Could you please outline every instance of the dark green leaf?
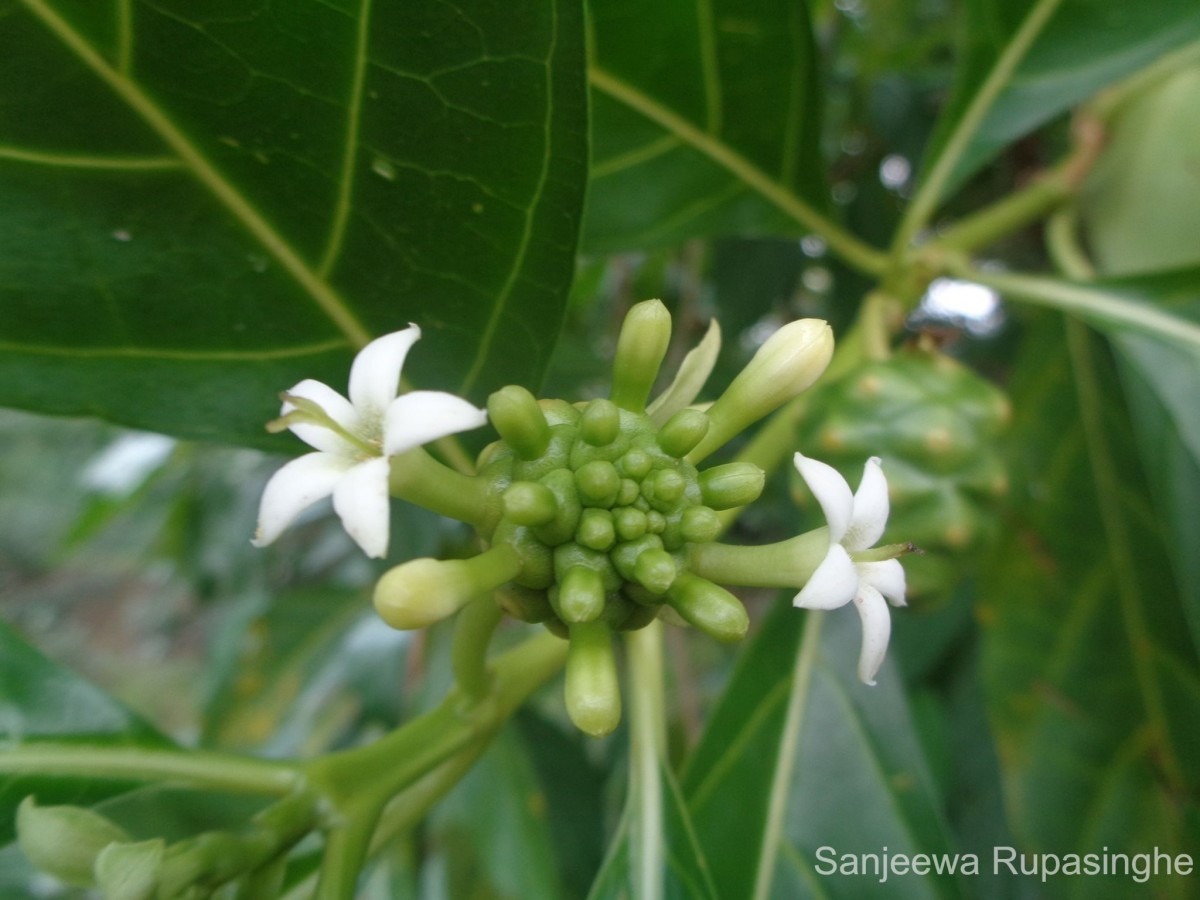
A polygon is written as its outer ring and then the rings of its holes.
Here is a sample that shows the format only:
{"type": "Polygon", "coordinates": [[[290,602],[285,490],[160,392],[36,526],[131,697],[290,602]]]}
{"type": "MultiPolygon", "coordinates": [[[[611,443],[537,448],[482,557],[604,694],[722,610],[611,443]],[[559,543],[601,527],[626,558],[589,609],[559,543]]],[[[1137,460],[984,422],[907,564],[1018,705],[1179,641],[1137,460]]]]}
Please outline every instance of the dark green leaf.
{"type": "Polygon", "coordinates": [[[632,0],[600,0],[591,5],[593,47],[593,135],[591,184],[584,233],[585,250],[608,251],[677,242],[697,234],[796,231],[799,226],[746,180],[746,172],[753,169],[777,193],[824,206],[824,190],[817,147],[820,119],[813,41],[805,2],[721,0],[712,4],[689,0],[650,4],[632,0]]]}
{"type": "Polygon", "coordinates": [[[13,812],[24,797],[34,793],[40,805],[64,804],[87,805],[128,790],[133,782],[5,770],[4,750],[17,750],[29,742],[58,741],[78,746],[171,748],[171,741],[99,688],[44,657],[6,624],[0,622],[0,747],[0,845],[12,839],[13,812]]]}
{"type": "MultiPolygon", "coordinates": [[[[1093,340],[1076,324],[1069,358],[1057,329],[1040,329],[1029,342],[1012,384],[1020,454],[1012,466],[1018,517],[982,580],[982,619],[988,626],[984,670],[994,726],[998,731],[1014,830],[1027,850],[1045,852],[1097,852],[1098,848],[1158,847],[1167,853],[1197,846],[1195,748],[1200,740],[1194,712],[1200,699],[1200,676],[1163,549],[1161,526],[1146,501],[1117,384],[1093,340]]],[[[1070,881],[1056,887],[1053,896],[1088,897],[1104,889],[1127,891],[1127,887],[1070,881]]],[[[1190,891],[1183,881],[1162,880],[1163,897],[1186,897],[1190,891]]]]}
{"type": "Polygon", "coordinates": [[[817,849],[830,846],[838,853],[881,853],[884,846],[897,853],[955,854],[939,811],[940,802],[917,739],[896,671],[890,664],[879,674],[877,687],[862,686],[854,673],[861,624],[849,608],[830,613],[823,624],[818,655],[807,688],[797,676],[796,662],[809,618],[781,601],[747,651],[684,772],[683,788],[722,897],[755,897],[770,877],[770,897],[955,897],[964,893],[952,876],[912,876],[883,884],[875,877],[828,874],[817,849]],[[768,833],[771,804],[783,803],[786,813],[774,843],[768,833]],[[768,871],[763,860],[775,861],[768,871]]]}
{"type": "Polygon", "coordinates": [[[430,0],[285,4],[85,3],[62,0],[10,0],[1,5],[0,196],[7,214],[0,238],[0,403],[46,412],[91,414],[175,434],[268,446],[261,424],[275,413],[277,392],[306,376],[344,390],[351,351],[371,337],[418,321],[427,335],[408,373],[415,382],[460,390],[478,399],[505,381],[538,382],[557,335],[570,281],[584,180],[586,120],[581,11],[577,2],[447,5],[430,0]]]}
{"type": "MultiPolygon", "coordinates": [[[[953,172],[948,190],[966,179],[1005,147],[1104,87],[1159,59],[1164,54],[1200,38],[1200,7],[1191,0],[1158,0],[1152,3],[1116,2],[1109,0],[1063,0],[983,120],[953,172]]],[[[954,91],[924,158],[927,167],[933,163],[991,69],[1035,4],[1035,0],[973,0],[966,4],[963,57],[954,91]]]]}

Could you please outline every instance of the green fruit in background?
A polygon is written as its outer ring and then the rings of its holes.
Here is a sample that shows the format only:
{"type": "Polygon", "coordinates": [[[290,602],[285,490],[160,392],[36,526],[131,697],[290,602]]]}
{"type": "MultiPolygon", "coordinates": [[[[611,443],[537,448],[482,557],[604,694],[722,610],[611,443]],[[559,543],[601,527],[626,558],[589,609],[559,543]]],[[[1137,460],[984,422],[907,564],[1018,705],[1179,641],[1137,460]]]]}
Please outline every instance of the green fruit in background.
{"type": "Polygon", "coordinates": [[[995,501],[1007,491],[1008,481],[996,441],[1011,417],[1010,403],[999,389],[947,355],[922,349],[901,350],[889,360],[870,363],[845,378],[823,388],[814,397],[797,435],[801,451],[836,467],[852,486],[857,485],[868,457],[881,456],[889,487],[891,511],[883,542],[911,541],[926,553],[903,560],[912,598],[948,591],[958,581],[962,555],[984,543],[995,530],[995,501]]]}
{"type": "Polygon", "coordinates": [[[1080,208],[1092,255],[1100,271],[1113,276],[1200,264],[1200,244],[1195,237],[1200,230],[1200,152],[1200,66],[1179,71],[1131,97],[1121,105],[1109,125],[1109,143],[1084,184],[1080,208]]]}

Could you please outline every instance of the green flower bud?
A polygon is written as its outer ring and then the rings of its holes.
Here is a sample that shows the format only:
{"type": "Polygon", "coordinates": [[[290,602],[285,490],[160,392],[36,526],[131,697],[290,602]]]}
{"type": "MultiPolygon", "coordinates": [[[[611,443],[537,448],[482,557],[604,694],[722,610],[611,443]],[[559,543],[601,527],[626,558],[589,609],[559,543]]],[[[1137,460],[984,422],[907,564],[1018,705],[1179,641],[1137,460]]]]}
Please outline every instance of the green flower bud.
{"type": "Polygon", "coordinates": [[[540,480],[554,494],[557,504],[557,514],[553,521],[535,529],[536,536],[546,544],[553,546],[567,541],[574,535],[579,523],[582,507],[576,488],[576,481],[571,471],[567,469],[554,469],[540,480]]]}
{"type": "Polygon", "coordinates": [[[581,566],[574,566],[568,570],[558,585],[555,609],[559,616],[570,625],[592,621],[598,618],[604,609],[605,601],[605,592],[600,575],[595,570],[581,566]]]}
{"type": "Polygon", "coordinates": [[[628,542],[617,544],[609,554],[612,563],[616,570],[626,581],[637,582],[635,567],[639,557],[646,551],[652,549],[663,550],[661,539],[655,534],[646,534],[640,538],[628,542]]]}
{"type": "Polygon", "coordinates": [[[627,452],[617,461],[617,467],[621,474],[630,479],[639,480],[645,477],[651,470],[653,463],[652,458],[643,450],[635,447],[627,452]]]}
{"type": "Polygon", "coordinates": [[[707,412],[712,424],[702,441],[688,455],[688,460],[694,464],[706,457],[748,426],[774,411],[807,388],[822,374],[831,359],[834,341],[831,328],[824,320],[804,319],[789,323],[777,331],[762,345],[748,364],[707,412]]]}
{"type": "Polygon", "coordinates": [[[494,589],[521,574],[521,556],[507,543],[500,543],[476,557],[466,560],[438,560],[427,558],[416,559],[393,568],[380,579],[374,593],[374,605],[381,618],[395,629],[406,630],[425,627],[454,614],[476,596],[494,589]]]}
{"type": "Polygon", "coordinates": [[[159,882],[159,875],[166,848],[164,840],[157,838],[141,842],[109,844],[98,856],[94,868],[96,882],[106,900],[154,900],[159,882]]]}
{"type": "Polygon", "coordinates": [[[687,621],[716,639],[725,642],[734,642],[742,639],[748,630],[749,620],[743,605],[733,594],[705,579],[687,572],[680,572],[667,593],[667,602],[687,621]]]}
{"type": "Polygon", "coordinates": [[[650,548],[639,554],[633,568],[634,578],[642,586],[654,594],[662,594],[667,591],[678,575],[674,559],[666,550],[650,548]]]}
{"type": "Polygon", "coordinates": [[[699,477],[701,493],[705,504],[715,510],[724,510],[746,505],[756,500],[760,495],[765,483],[765,475],[762,469],[750,463],[735,462],[711,468],[701,473],[699,477]]]}
{"type": "Polygon", "coordinates": [[[536,590],[542,590],[550,586],[554,580],[554,573],[551,549],[536,536],[534,529],[516,525],[512,522],[502,521],[496,529],[492,538],[493,545],[506,544],[516,551],[520,560],[520,571],[512,580],[518,585],[536,590]]]}
{"type": "Polygon", "coordinates": [[[123,830],[103,816],[89,809],[72,806],[37,806],[33,797],[29,796],[22,801],[17,810],[16,825],[19,847],[32,865],[68,884],[81,887],[89,887],[95,884],[94,868],[98,856],[109,844],[129,841],[129,837],[123,830]]]}
{"type": "Polygon", "coordinates": [[[647,526],[647,530],[654,535],[662,534],[666,528],[667,521],[664,515],[660,512],[656,510],[649,510],[646,512],[647,526]]]}
{"type": "Polygon", "coordinates": [[[492,394],[488,399],[487,408],[490,420],[501,436],[523,460],[534,460],[546,451],[550,438],[550,427],[539,403],[527,389],[516,385],[509,385],[492,394]]]}
{"type": "Polygon", "coordinates": [[[585,505],[597,507],[611,507],[617,499],[621,484],[621,478],[613,464],[602,460],[592,460],[575,471],[575,480],[579,496],[585,505]]]}
{"type": "Polygon", "coordinates": [[[526,526],[544,525],[554,520],[558,512],[557,501],[552,491],[544,485],[536,482],[522,482],[513,483],[503,494],[504,516],[516,524],[526,526]]]}
{"type": "Polygon", "coordinates": [[[565,698],[567,711],[573,723],[585,733],[598,737],[611,733],[619,723],[621,712],[621,702],[610,626],[599,621],[571,625],[570,630],[570,644],[566,669],[565,698]]]}
{"type": "Polygon", "coordinates": [[[612,399],[618,407],[638,413],[643,411],[650,391],[656,379],[670,340],[671,326],[670,314],[660,300],[650,300],[635,305],[631,308],[624,321],[614,357],[612,399]]]}
{"type": "Polygon", "coordinates": [[[722,525],[720,518],[713,509],[705,506],[695,506],[684,509],[680,521],[680,535],[685,542],[698,543],[714,541],[720,533],[722,525]]]}
{"type": "Polygon", "coordinates": [[[647,514],[639,510],[628,507],[623,507],[613,511],[613,521],[617,536],[623,541],[632,541],[643,535],[647,530],[647,514]]]}
{"type": "Polygon", "coordinates": [[[590,508],[585,508],[582,512],[579,526],[576,532],[575,539],[578,543],[590,549],[598,551],[606,551],[615,543],[616,537],[613,515],[604,509],[590,508]]]}
{"type": "Polygon", "coordinates": [[[580,419],[580,437],[588,444],[595,447],[605,446],[613,442],[618,436],[620,427],[620,414],[618,408],[612,401],[605,399],[592,400],[585,408],[580,419]]]}
{"type": "Polygon", "coordinates": [[[709,429],[711,421],[705,412],[693,409],[683,409],[678,412],[665,423],[657,435],[657,443],[663,451],[673,457],[682,458],[701,441],[709,429]]]}
{"type": "Polygon", "coordinates": [[[634,503],[640,495],[640,487],[637,482],[629,478],[622,478],[620,487],[615,505],[621,507],[627,507],[634,503]]]}
{"type": "Polygon", "coordinates": [[[642,487],[642,493],[654,508],[662,512],[669,511],[674,508],[684,495],[686,488],[686,481],[683,475],[674,469],[664,468],[655,472],[644,481],[642,487]]]}

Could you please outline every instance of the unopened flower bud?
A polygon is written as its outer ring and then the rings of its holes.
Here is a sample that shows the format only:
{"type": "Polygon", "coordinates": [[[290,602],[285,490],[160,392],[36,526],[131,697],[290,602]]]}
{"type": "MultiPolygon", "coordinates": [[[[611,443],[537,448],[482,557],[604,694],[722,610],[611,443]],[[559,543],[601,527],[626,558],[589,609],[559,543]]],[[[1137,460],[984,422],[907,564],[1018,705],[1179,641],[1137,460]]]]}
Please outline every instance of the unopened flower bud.
{"type": "Polygon", "coordinates": [[[616,535],[623,541],[632,541],[642,536],[647,530],[647,518],[646,513],[632,507],[623,507],[613,511],[613,519],[616,535]]]}
{"type": "Polygon", "coordinates": [[[668,603],[687,621],[716,639],[725,642],[732,642],[742,639],[748,630],[749,620],[743,605],[732,593],[705,579],[687,572],[680,572],[667,593],[668,603]]]}
{"type": "Polygon", "coordinates": [[[111,843],[128,841],[129,837],[123,830],[103,816],[87,808],[71,806],[38,806],[31,795],[23,800],[17,809],[16,826],[19,845],[26,858],[38,869],[74,886],[89,887],[95,884],[94,866],[98,855],[111,843]]]}
{"type": "Polygon", "coordinates": [[[594,460],[581,466],[574,474],[580,500],[587,506],[610,508],[617,499],[621,485],[621,478],[613,464],[603,460],[594,460]]]}
{"type": "Polygon", "coordinates": [[[515,482],[505,492],[503,496],[504,517],[519,525],[530,526],[547,524],[554,519],[558,511],[556,498],[551,490],[542,484],[534,482],[515,482]]]}
{"type": "Polygon", "coordinates": [[[639,413],[643,411],[650,391],[656,379],[670,340],[671,321],[669,312],[660,300],[648,300],[633,306],[625,318],[614,355],[612,401],[621,408],[639,413]]]}
{"type": "Polygon", "coordinates": [[[699,410],[691,409],[683,409],[671,417],[662,427],[657,436],[657,443],[662,450],[673,457],[682,458],[699,444],[710,428],[710,420],[707,414],[699,410]]]}
{"type": "Polygon", "coordinates": [[[441,560],[421,558],[397,566],[382,576],[374,592],[374,605],[381,618],[395,629],[406,630],[422,628],[453,615],[472,599],[513,579],[521,572],[520,556],[508,543],[496,545],[486,552],[467,560],[441,560]]]}
{"type": "Polygon", "coordinates": [[[579,525],[575,537],[576,542],[587,548],[598,551],[606,551],[614,544],[616,537],[613,515],[607,509],[585,508],[582,512],[579,525]]]}
{"type": "Polygon", "coordinates": [[[159,876],[166,849],[165,841],[160,838],[132,843],[113,843],[106,847],[97,857],[94,868],[97,885],[106,900],[154,900],[159,882],[159,876]]]}
{"type": "Polygon", "coordinates": [[[516,385],[509,385],[495,392],[488,398],[487,407],[489,417],[497,431],[508,445],[523,459],[530,460],[538,458],[545,452],[550,440],[550,427],[539,403],[527,389],[516,385]]]}
{"type": "Polygon", "coordinates": [[[701,493],[705,504],[715,510],[724,510],[746,505],[756,500],[760,495],[765,483],[765,475],[762,469],[750,463],[736,462],[711,468],[701,473],[699,479],[701,493]]]}
{"type": "Polygon", "coordinates": [[[567,711],[573,723],[584,732],[596,737],[611,733],[619,723],[621,712],[621,702],[610,626],[601,620],[570,625],[570,644],[566,669],[565,698],[567,711]]]}
{"type": "Polygon", "coordinates": [[[720,519],[712,508],[704,506],[695,506],[684,509],[680,521],[680,535],[685,542],[700,543],[714,541],[720,533],[722,524],[720,519]]]}
{"type": "Polygon", "coordinates": [[[583,411],[580,421],[580,436],[588,444],[595,447],[605,446],[613,442],[619,433],[620,423],[620,414],[616,405],[610,400],[601,398],[591,401],[583,411]]]}
{"type": "Polygon", "coordinates": [[[653,594],[660,595],[667,591],[677,576],[677,570],[674,559],[666,550],[651,548],[642,552],[635,562],[633,570],[635,581],[653,594]]]}
{"type": "Polygon", "coordinates": [[[575,624],[593,621],[600,616],[605,604],[605,592],[601,577],[595,570],[582,566],[572,566],[559,582],[555,607],[560,617],[569,624],[575,624]]]}
{"type": "Polygon", "coordinates": [[[822,319],[802,319],[785,325],[768,338],[723,394],[706,412],[713,424],[704,438],[688,455],[688,460],[694,464],[703,459],[751,424],[769,414],[810,386],[824,371],[832,356],[834,342],[830,326],[822,319]]]}

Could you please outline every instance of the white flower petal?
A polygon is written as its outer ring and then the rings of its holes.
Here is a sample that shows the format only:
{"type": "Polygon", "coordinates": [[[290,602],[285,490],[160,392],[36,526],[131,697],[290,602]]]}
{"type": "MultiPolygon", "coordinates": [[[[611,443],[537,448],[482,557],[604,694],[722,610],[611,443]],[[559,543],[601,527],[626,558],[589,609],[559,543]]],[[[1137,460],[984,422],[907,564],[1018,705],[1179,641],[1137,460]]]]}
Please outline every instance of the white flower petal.
{"type": "Polygon", "coordinates": [[[487,420],[486,410],[476,408],[467,401],[452,394],[434,391],[412,391],[395,399],[387,408],[384,423],[384,454],[390,456],[446,436],[482,426],[487,420]]]}
{"type": "Polygon", "coordinates": [[[897,559],[876,562],[858,563],[858,570],[861,581],[877,590],[895,606],[905,606],[906,578],[902,565],[897,559]]]}
{"type": "Polygon", "coordinates": [[[266,485],[261,501],[257,534],[252,542],[255,546],[262,547],[272,543],[295,519],[303,510],[332,493],[339,482],[353,465],[352,460],[333,454],[318,452],[302,456],[288,463],[273,475],[266,485]]]}
{"type": "MultiPolygon", "coordinates": [[[[336,391],[319,381],[306,378],[285,393],[311,401],[321,407],[328,416],[348,431],[355,434],[359,429],[359,416],[349,401],[336,391]]],[[[290,425],[289,429],[299,438],[318,450],[339,455],[352,455],[357,451],[352,444],[334,431],[316,424],[299,423],[290,425]]],[[[285,415],[296,408],[293,404],[285,401],[280,412],[285,415]]]]}
{"type": "Polygon", "coordinates": [[[655,425],[661,426],[677,412],[693,404],[714,368],[721,346],[721,335],[718,320],[712,319],[703,340],[685,356],[671,385],[647,407],[647,413],[655,425]]]}
{"type": "Polygon", "coordinates": [[[333,504],[347,532],[369,557],[380,558],[386,555],[389,541],[389,520],[390,514],[388,488],[389,462],[385,457],[379,457],[359,463],[349,470],[337,485],[333,493],[333,504]]]}
{"type": "Polygon", "coordinates": [[[854,502],[853,495],[847,482],[834,468],[820,461],[795,453],[794,464],[820,505],[825,516],[834,543],[841,543],[850,524],[854,502]]]}
{"type": "Polygon", "coordinates": [[[349,381],[349,398],[365,422],[376,422],[382,419],[385,409],[398,393],[400,376],[408,351],[421,335],[420,327],[412,324],[406,329],[386,335],[372,341],[357,354],[352,365],[349,381]]]}
{"type": "Polygon", "coordinates": [[[868,685],[875,685],[874,678],[886,655],[891,630],[889,609],[882,595],[870,585],[862,585],[855,597],[855,604],[862,620],[863,636],[858,667],[858,673],[861,680],[868,685]]]}
{"type": "Polygon", "coordinates": [[[859,589],[859,576],[855,566],[845,549],[839,544],[832,544],[825,558],[793,601],[795,606],[812,609],[833,609],[843,606],[851,600],[859,589]]]}
{"type": "Polygon", "coordinates": [[[885,528],[889,512],[888,488],[879,457],[871,457],[867,462],[857,491],[854,495],[850,523],[841,542],[851,551],[864,550],[873,546],[879,539],[885,528]]]}

